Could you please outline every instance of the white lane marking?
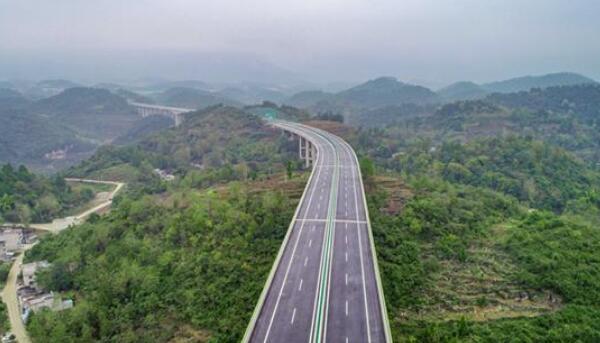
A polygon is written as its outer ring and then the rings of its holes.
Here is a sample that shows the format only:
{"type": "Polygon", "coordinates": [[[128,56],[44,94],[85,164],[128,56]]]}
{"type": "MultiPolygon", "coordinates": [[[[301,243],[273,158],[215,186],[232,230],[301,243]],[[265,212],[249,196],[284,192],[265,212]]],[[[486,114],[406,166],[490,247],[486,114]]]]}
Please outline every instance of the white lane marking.
{"type": "Polygon", "coordinates": [[[346,337],[345,342],[348,343],[349,342],[348,337],[346,337]]]}
{"type": "Polygon", "coordinates": [[[348,315],[348,300],[346,300],[345,305],[345,313],[347,317],[348,315]]]}
{"type": "Polygon", "coordinates": [[[306,266],[308,261],[308,257],[305,257],[304,264],[304,266],[306,266]]]}
{"type": "Polygon", "coordinates": [[[346,250],[345,255],[345,262],[348,262],[348,254],[346,250]]]}
{"type": "MultiPolygon", "coordinates": [[[[359,251],[361,269],[361,273],[363,288],[363,296],[364,300],[365,314],[367,329],[367,341],[370,343],[371,341],[370,322],[368,310],[368,304],[366,290],[366,286],[364,266],[362,247],[361,236],[360,224],[358,224],[359,217],[357,187],[356,183],[353,183],[354,197],[355,204],[357,204],[356,215],[358,239],[359,251]]],[[[352,168],[352,175],[355,179],[355,170],[356,169],[352,168]]],[[[352,152],[344,145],[345,148],[348,153],[352,152]]]]}
{"type": "Polygon", "coordinates": [[[345,285],[349,284],[348,283],[348,275],[346,272],[345,277],[345,285]]]}
{"type": "Polygon", "coordinates": [[[348,245],[348,239],[346,234],[345,239],[345,244],[348,245]]]}
{"type": "Polygon", "coordinates": [[[310,239],[309,242],[308,246],[311,247],[312,245],[312,239],[310,239]]]}
{"type": "Polygon", "coordinates": [[[303,279],[301,279],[299,285],[298,291],[301,291],[303,282],[303,279]]]}
{"type": "MultiPolygon", "coordinates": [[[[315,292],[315,297],[314,299],[312,316],[310,334],[311,340],[315,332],[315,321],[317,316],[315,314],[319,297],[319,292],[315,292]]],[[[322,278],[323,267],[323,260],[324,256],[322,253],[319,262],[318,276],[317,281],[317,285],[321,285],[321,282],[330,282],[330,278],[331,274],[330,273],[327,281],[322,278]]],[[[324,332],[322,336],[326,338],[328,308],[327,308],[330,289],[328,284],[325,301],[325,310],[324,314],[325,322],[323,328],[324,328],[324,332]]],[[[323,244],[322,249],[325,249],[326,244],[327,240],[324,237],[323,244]]],[[[331,142],[327,141],[328,145],[334,150],[334,147],[331,142]]],[[[333,236],[332,240],[335,241],[335,230],[333,230],[333,236]]],[[[321,333],[317,333],[318,337],[321,333]]],[[[334,213],[334,220],[335,218],[335,211],[334,213]]],[[[333,252],[333,249],[330,250],[333,252]]],[[[330,196],[331,199],[331,193],[330,196]]]]}
{"type": "MultiPolygon", "coordinates": [[[[304,224],[304,220],[300,226],[297,239],[292,250],[292,253],[285,272],[283,281],[280,287],[279,293],[274,307],[271,316],[267,330],[265,336],[264,342],[266,343],[268,340],[271,328],[274,321],[275,316],[277,312],[279,303],[283,293],[291,267],[295,254],[303,230],[304,224]]],[[[311,191],[308,199],[307,208],[309,208],[312,203],[312,199],[315,192],[317,188],[313,187],[311,191]]],[[[321,175],[321,169],[319,169],[316,176],[317,181],[321,175]]],[[[317,165],[321,159],[320,153],[317,158],[317,165]]]]}
{"type": "Polygon", "coordinates": [[[295,317],[296,312],[296,308],[293,309],[293,313],[292,315],[290,324],[291,324],[293,325],[295,317]]]}

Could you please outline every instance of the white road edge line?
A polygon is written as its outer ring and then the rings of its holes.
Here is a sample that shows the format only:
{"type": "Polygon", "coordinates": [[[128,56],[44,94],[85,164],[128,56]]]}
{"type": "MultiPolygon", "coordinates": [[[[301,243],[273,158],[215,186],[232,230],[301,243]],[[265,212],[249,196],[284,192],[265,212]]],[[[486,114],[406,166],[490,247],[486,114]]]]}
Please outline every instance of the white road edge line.
{"type": "MultiPolygon", "coordinates": [[[[364,301],[365,309],[365,313],[367,329],[367,340],[369,343],[371,342],[370,319],[369,320],[368,306],[366,290],[366,282],[365,277],[363,256],[362,247],[361,233],[359,221],[358,204],[358,199],[356,183],[353,184],[354,194],[354,198],[356,206],[356,224],[357,228],[359,248],[359,252],[361,268],[361,276],[362,280],[364,301]]],[[[353,166],[352,171],[353,179],[355,176],[355,168],[353,166]]],[[[344,147],[348,153],[350,151],[344,146],[344,147]]],[[[356,166],[357,169],[360,166],[356,166]]]]}
{"type": "MultiPolygon", "coordinates": [[[[299,230],[297,239],[294,245],[290,259],[284,277],[273,311],[265,336],[264,342],[267,343],[268,339],[272,326],[281,298],[287,279],[292,263],[294,259],[295,252],[301,236],[304,224],[304,222],[302,222],[299,230]]],[[[306,211],[310,210],[310,205],[312,202],[312,198],[314,194],[316,187],[313,187],[310,194],[307,205],[306,211]]],[[[320,174],[320,169],[319,169],[316,180],[318,181],[320,174]]],[[[321,159],[322,154],[319,154],[317,159],[321,159]]]]}

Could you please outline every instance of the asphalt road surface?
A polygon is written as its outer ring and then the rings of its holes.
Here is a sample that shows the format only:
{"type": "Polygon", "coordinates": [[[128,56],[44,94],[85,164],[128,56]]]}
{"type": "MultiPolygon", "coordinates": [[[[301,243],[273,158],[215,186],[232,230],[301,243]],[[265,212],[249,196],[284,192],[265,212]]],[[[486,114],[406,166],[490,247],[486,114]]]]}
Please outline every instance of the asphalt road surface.
{"type": "Polygon", "coordinates": [[[337,136],[304,125],[277,121],[274,125],[304,137],[313,143],[318,151],[312,174],[287,237],[283,244],[279,259],[274,266],[271,282],[266,285],[263,297],[249,326],[246,337],[249,342],[282,342],[286,343],[301,342],[386,342],[386,321],[384,321],[383,298],[377,286],[377,273],[367,219],[362,182],[356,157],[352,148],[337,136]]]}

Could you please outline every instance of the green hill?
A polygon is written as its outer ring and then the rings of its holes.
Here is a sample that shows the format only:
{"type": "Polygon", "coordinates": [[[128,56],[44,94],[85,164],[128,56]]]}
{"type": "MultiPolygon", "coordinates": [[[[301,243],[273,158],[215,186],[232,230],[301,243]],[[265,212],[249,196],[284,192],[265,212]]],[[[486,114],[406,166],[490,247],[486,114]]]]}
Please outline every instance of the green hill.
{"type": "Polygon", "coordinates": [[[53,161],[48,154],[52,152],[61,150],[70,155],[72,154],[81,158],[80,154],[92,151],[95,145],[79,137],[77,132],[51,119],[35,115],[23,109],[0,109],[0,162],[5,163],[21,164],[23,163],[38,169],[62,164],[60,160],[53,161]]]}
{"type": "Polygon", "coordinates": [[[171,88],[161,93],[154,95],[156,102],[164,105],[178,107],[194,109],[202,109],[219,104],[235,106],[241,105],[235,101],[221,97],[210,92],[191,88],[177,87],[179,88],[171,88]]]}
{"type": "Polygon", "coordinates": [[[440,100],[439,96],[430,90],[424,87],[403,83],[391,77],[380,77],[336,94],[336,99],[345,103],[349,103],[358,107],[371,108],[410,103],[415,104],[429,104],[439,102],[440,100]]]}
{"type": "Polygon", "coordinates": [[[31,102],[27,99],[20,93],[14,90],[6,88],[0,88],[0,108],[4,109],[4,110],[12,108],[22,108],[28,106],[31,102]]]}
{"type": "Polygon", "coordinates": [[[564,73],[555,73],[538,76],[527,76],[515,78],[507,80],[483,84],[482,87],[489,92],[508,93],[523,91],[528,91],[533,88],[544,88],[556,86],[568,86],[593,83],[597,82],[582,75],[574,73],[562,72],[564,73]]]}
{"type": "Polygon", "coordinates": [[[600,84],[580,84],[582,85],[552,87],[541,89],[533,89],[527,92],[523,92],[507,94],[492,94],[485,100],[511,108],[523,108],[532,111],[543,111],[559,113],[566,113],[586,122],[600,124],[600,84]]]}
{"type": "Polygon", "coordinates": [[[7,164],[0,167],[0,223],[9,222],[15,223],[48,222],[57,217],[64,215],[68,210],[91,200],[94,196],[94,191],[90,188],[83,187],[75,190],[65,183],[61,176],[51,179],[33,174],[22,165],[17,169],[7,164]]]}
{"type": "Polygon", "coordinates": [[[125,99],[104,89],[84,88],[71,88],[55,96],[38,101],[32,105],[31,110],[35,114],[46,117],[54,118],[80,135],[98,144],[109,142],[127,132],[136,122],[139,118],[134,108],[129,105],[125,99]]]}
{"type": "Polygon", "coordinates": [[[489,93],[483,87],[473,82],[464,81],[462,82],[458,82],[450,85],[437,91],[437,92],[443,99],[447,101],[466,100],[472,100],[479,99],[484,97],[489,93]]]}
{"type": "Polygon", "coordinates": [[[230,99],[239,103],[250,105],[260,103],[263,101],[268,101],[280,103],[286,98],[286,94],[277,89],[256,85],[248,84],[250,85],[243,85],[227,87],[216,92],[217,95],[225,99],[230,99]]]}
{"type": "Polygon", "coordinates": [[[133,145],[122,147],[107,147],[102,149],[93,157],[68,171],[69,175],[105,178],[124,177],[131,183],[151,177],[153,168],[168,170],[178,175],[185,175],[191,172],[205,170],[207,179],[198,178],[198,182],[211,182],[211,178],[225,175],[233,177],[242,171],[248,177],[255,175],[273,164],[281,166],[283,162],[282,152],[278,152],[279,136],[265,125],[260,117],[247,111],[231,107],[215,106],[187,114],[181,126],[148,135],[133,145]],[[143,167],[144,172],[140,171],[139,167],[143,167]]]}
{"type": "Polygon", "coordinates": [[[112,142],[119,137],[137,138],[153,131],[168,127],[171,121],[152,118],[145,120],[140,117],[124,98],[105,89],[85,88],[70,88],[57,95],[33,102],[26,100],[13,91],[0,91],[0,104],[6,104],[0,110],[0,142],[0,162],[19,164],[23,163],[34,169],[55,172],[90,156],[99,145],[112,142]]]}
{"type": "Polygon", "coordinates": [[[38,82],[34,84],[29,87],[24,87],[22,90],[24,95],[29,98],[33,100],[38,100],[57,95],[66,90],[70,88],[79,87],[83,86],[69,80],[57,79],[53,80],[43,80],[38,82]]]}
{"type": "Polygon", "coordinates": [[[53,266],[48,273],[39,273],[38,280],[44,288],[76,298],[74,309],[62,312],[45,311],[34,314],[27,324],[34,343],[44,341],[49,337],[56,342],[147,341],[171,341],[188,340],[236,342],[240,340],[264,283],[306,181],[293,167],[293,179],[285,179],[286,161],[296,162],[297,145],[266,125],[259,117],[236,108],[219,106],[189,113],[181,126],[157,133],[134,145],[123,147],[108,146],[101,149],[90,159],[69,171],[70,175],[128,181],[127,191],[118,197],[110,214],[54,236],[45,238],[28,253],[26,261],[48,259],[53,266]],[[157,167],[175,175],[175,181],[161,181],[154,171],[157,167]]]}
{"type": "Polygon", "coordinates": [[[286,104],[297,107],[302,108],[308,108],[316,106],[320,102],[329,99],[333,94],[316,90],[314,91],[305,91],[295,94],[284,101],[286,104]]]}

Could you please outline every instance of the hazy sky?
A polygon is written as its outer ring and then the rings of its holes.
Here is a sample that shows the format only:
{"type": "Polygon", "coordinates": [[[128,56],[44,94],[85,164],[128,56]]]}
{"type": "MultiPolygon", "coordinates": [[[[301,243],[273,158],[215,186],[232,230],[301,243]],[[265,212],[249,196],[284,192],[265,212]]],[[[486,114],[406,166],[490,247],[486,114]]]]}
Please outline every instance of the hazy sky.
{"type": "Polygon", "coordinates": [[[28,78],[64,77],[84,79],[128,79],[142,77],[221,80],[301,79],[311,81],[359,80],[384,75],[435,85],[466,79],[482,82],[527,74],[539,74],[557,71],[575,71],[600,80],[600,1],[594,0],[247,0],[92,0],[0,0],[0,79],[17,77],[28,78]]]}

